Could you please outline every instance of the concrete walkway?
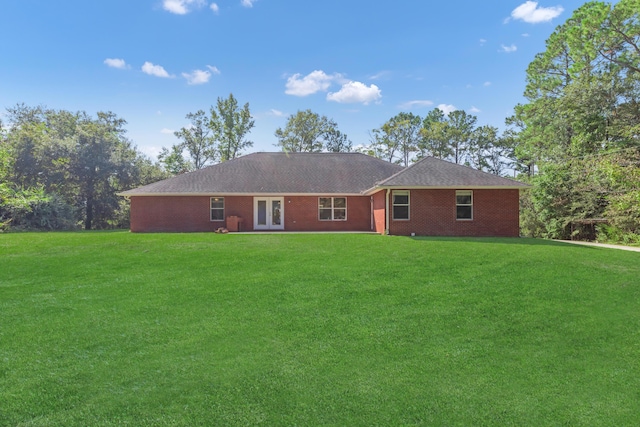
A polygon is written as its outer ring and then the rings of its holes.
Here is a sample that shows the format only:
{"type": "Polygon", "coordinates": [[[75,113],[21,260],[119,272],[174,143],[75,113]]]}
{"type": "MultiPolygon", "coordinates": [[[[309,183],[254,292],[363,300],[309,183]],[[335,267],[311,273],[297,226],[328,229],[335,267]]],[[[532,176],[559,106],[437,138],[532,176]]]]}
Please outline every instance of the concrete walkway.
{"type": "Polygon", "coordinates": [[[580,245],[598,247],[616,249],[629,251],[640,252],[640,247],[634,247],[619,245],[606,244],[600,243],[581,241],[561,240],[557,240],[560,242],[580,245]]]}

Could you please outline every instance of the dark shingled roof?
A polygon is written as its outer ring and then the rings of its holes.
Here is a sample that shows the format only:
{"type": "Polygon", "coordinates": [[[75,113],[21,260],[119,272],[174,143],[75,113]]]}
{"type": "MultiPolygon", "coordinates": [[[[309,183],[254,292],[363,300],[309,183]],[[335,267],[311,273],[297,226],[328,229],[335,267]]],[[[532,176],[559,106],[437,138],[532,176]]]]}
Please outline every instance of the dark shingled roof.
{"type": "Polygon", "coordinates": [[[426,157],[412,165],[383,180],[376,183],[376,187],[424,187],[475,188],[484,187],[503,188],[507,187],[514,188],[527,188],[529,185],[513,180],[473,169],[469,167],[460,165],[432,157],[426,157]]]}
{"type": "Polygon", "coordinates": [[[245,156],[141,187],[120,193],[124,196],[149,195],[210,194],[359,194],[370,188],[377,182],[389,177],[404,168],[367,155],[356,153],[261,153],[250,154],[245,156]]]}

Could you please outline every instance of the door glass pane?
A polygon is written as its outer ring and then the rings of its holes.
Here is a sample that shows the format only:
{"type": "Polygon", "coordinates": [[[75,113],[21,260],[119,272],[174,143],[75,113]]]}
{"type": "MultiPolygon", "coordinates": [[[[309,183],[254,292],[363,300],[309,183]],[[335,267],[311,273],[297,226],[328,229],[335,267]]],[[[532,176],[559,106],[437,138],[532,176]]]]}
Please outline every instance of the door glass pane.
{"type": "Polygon", "coordinates": [[[281,225],[281,202],[278,200],[272,200],[272,225],[281,225]]]}
{"type": "Polygon", "coordinates": [[[264,200],[259,200],[257,203],[257,211],[258,217],[257,224],[260,225],[267,225],[266,215],[267,213],[267,202],[264,200]]]}

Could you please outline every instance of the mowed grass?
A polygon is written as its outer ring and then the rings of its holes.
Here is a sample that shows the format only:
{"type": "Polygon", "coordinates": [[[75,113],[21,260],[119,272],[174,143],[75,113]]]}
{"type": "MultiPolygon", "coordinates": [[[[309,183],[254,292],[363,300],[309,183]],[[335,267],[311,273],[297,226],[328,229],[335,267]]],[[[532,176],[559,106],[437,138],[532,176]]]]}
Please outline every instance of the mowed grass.
{"type": "Polygon", "coordinates": [[[131,234],[127,232],[0,234],[0,425],[49,426],[154,425],[338,425],[342,426],[403,425],[640,425],[640,254],[527,239],[408,238],[371,235],[299,235],[131,234]]]}

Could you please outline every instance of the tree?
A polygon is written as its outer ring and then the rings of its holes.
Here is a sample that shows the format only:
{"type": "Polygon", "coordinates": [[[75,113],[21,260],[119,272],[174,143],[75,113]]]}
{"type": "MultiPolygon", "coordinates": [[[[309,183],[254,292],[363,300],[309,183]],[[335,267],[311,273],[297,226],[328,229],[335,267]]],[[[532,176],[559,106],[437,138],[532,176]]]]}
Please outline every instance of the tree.
{"type": "Polygon", "coordinates": [[[442,110],[435,108],[427,114],[423,121],[420,131],[420,139],[418,143],[419,158],[429,155],[437,158],[444,159],[449,158],[453,153],[449,144],[449,138],[448,133],[449,124],[442,110]]]}
{"type": "Polygon", "coordinates": [[[420,117],[410,113],[401,112],[387,121],[378,129],[372,131],[374,145],[377,145],[384,156],[390,162],[396,162],[408,166],[414,153],[418,148],[420,129],[423,121],[420,117]]]}
{"type": "Polygon", "coordinates": [[[500,136],[497,128],[493,126],[485,125],[476,128],[473,132],[468,151],[467,157],[469,166],[479,170],[485,171],[500,176],[504,174],[506,170],[511,164],[512,151],[510,146],[511,138],[500,136]]]}
{"type": "Polygon", "coordinates": [[[3,146],[3,177],[6,181],[2,187],[6,197],[0,203],[4,222],[8,217],[13,227],[56,229],[82,223],[86,229],[113,227],[115,218],[123,208],[122,198],[116,195],[117,191],[125,190],[163,176],[158,166],[153,164],[135,149],[125,135],[126,121],[111,112],[99,112],[96,119],[83,112],[58,111],[41,107],[27,107],[22,104],[8,110],[10,123],[3,146]]]}
{"type": "MultiPolygon", "coordinates": [[[[516,143],[514,151],[520,165],[532,175],[535,170],[540,172],[533,180],[536,187],[531,196],[535,212],[547,229],[547,234],[556,237],[568,237],[567,222],[610,216],[612,225],[633,234],[630,224],[638,221],[633,210],[622,207],[618,210],[611,208],[625,197],[618,197],[621,191],[635,195],[635,181],[622,185],[624,174],[609,173],[610,179],[604,179],[604,171],[624,171],[632,177],[631,169],[622,166],[623,158],[616,153],[633,153],[639,145],[640,125],[640,48],[638,37],[640,33],[640,0],[622,0],[614,5],[594,0],[578,8],[568,20],[557,28],[547,41],[545,51],[538,54],[527,70],[526,104],[516,106],[514,116],[508,119],[508,125],[520,132],[510,139],[516,143]]],[[[632,206],[623,201],[617,206],[632,206]]]]}
{"type": "Polygon", "coordinates": [[[448,121],[449,125],[447,129],[447,134],[452,153],[453,160],[457,164],[463,163],[463,162],[468,156],[471,146],[474,131],[477,120],[475,116],[467,114],[464,110],[455,110],[448,114],[448,121]]]}
{"type": "Polygon", "coordinates": [[[349,140],[346,134],[342,133],[335,128],[331,128],[333,129],[329,129],[325,135],[325,149],[330,152],[351,152],[353,148],[351,140],[349,140]]]}
{"type": "Polygon", "coordinates": [[[174,176],[194,170],[194,167],[192,163],[184,158],[182,144],[174,145],[169,149],[163,146],[158,156],[158,160],[163,166],[165,171],[174,176]]]}
{"type": "Polygon", "coordinates": [[[249,109],[249,103],[245,104],[241,110],[238,106],[238,103],[231,92],[227,99],[217,98],[217,108],[211,107],[210,112],[209,128],[212,130],[214,139],[217,145],[217,151],[220,155],[220,162],[236,158],[243,153],[241,151],[252,146],[254,142],[244,139],[254,126],[254,121],[251,116],[249,109]]]}
{"type": "Polygon", "coordinates": [[[211,135],[210,122],[203,110],[199,110],[195,113],[189,113],[185,116],[190,122],[190,124],[173,133],[177,138],[181,140],[181,143],[177,144],[177,148],[172,148],[172,152],[182,151],[186,151],[195,170],[201,169],[217,160],[219,152],[216,148],[215,137],[211,135]]]}
{"type": "Polygon", "coordinates": [[[338,131],[336,122],[326,117],[318,114],[308,109],[304,111],[299,111],[294,115],[289,116],[285,129],[279,128],[274,132],[279,142],[276,145],[286,152],[320,152],[324,150],[334,152],[351,150],[352,146],[346,135],[338,131]]]}

